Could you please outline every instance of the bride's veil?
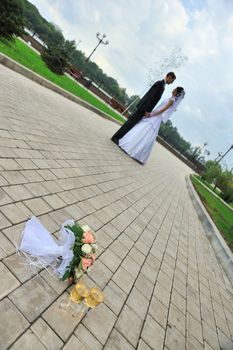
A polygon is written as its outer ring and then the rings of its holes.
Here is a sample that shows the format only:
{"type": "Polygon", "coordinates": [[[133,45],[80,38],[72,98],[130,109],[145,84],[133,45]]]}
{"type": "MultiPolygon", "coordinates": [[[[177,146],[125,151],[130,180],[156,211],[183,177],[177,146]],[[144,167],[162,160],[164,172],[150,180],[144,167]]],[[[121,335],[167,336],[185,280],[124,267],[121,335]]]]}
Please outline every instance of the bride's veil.
{"type": "Polygon", "coordinates": [[[169,118],[171,115],[171,114],[175,112],[183,99],[185,95],[185,91],[183,89],[179,94],[179,95],[175,97],[175,100],[172,106],[165,111],[162,116],[162,119],[163,123],[166,123],[169,118]]]}

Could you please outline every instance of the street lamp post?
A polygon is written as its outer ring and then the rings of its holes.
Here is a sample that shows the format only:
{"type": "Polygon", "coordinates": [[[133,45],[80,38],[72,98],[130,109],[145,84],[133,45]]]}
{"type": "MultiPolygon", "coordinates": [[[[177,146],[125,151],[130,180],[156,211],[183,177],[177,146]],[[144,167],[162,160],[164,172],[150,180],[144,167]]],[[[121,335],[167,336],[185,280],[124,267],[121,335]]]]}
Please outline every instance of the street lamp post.
{"type": "Polygon", "coordinates": [[[89,62],[88,61],[93,54],[96,50],[100,44],[108,45],[110,43],[106,40],[105,42],[104,39],[105,37],[106,39],[106,35],[104,33],[101,38],[99,31],[96,35],[97,39],[98,39],[98,43],[91,53],[86,59],[85,62],[89,62]]]}
{"type": "Polygon", "coordinates": [[[215,162],[215,165],[217,165],[225,156],[232,148],[233,150],[233,143],[228,150],[223,154],[217,162],[215,162]]]}
{"type": "Polygon", "coordinates": [[[219,158],[224,154],[222,152],[218,152],[218,154],[216,158],[214,159],[214,163],[216,163],[218,159],[219,158]]]}

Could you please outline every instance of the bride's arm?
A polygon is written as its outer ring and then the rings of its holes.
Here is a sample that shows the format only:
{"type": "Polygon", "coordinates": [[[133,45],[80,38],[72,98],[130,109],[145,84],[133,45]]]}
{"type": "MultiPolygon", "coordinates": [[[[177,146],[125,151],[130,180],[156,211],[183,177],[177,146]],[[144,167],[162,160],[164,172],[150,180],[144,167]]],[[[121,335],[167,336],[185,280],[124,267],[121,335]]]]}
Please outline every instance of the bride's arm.
{"type": "Polygon", "coordinates": [[[164,112],[173,105],[174,101],[175,100],[171,100],[160,110],[155,112],[147,113],[145,115],[146,117],[150,117],[157,116],[163,113],[164,112]]]}

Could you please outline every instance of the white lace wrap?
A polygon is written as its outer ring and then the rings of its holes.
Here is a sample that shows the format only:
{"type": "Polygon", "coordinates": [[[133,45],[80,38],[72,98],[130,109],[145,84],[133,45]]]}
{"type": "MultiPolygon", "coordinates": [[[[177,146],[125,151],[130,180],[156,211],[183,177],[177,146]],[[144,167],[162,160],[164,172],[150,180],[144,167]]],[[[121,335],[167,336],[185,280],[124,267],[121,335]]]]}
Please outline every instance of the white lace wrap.
{"type": "Polygon", "coordinates": [[[22,239],[18,250],[23,252],[27,254],[36,261],[37,266],[45,267],[49,265],[55,265],[59,258],[61,258],[61,262],[59,266],[55,268],[55,273],[61,278],[64,274],[66,270],[73,258],[73,246],[75,241],[75,237],[72,231],[64,227],[68,225],[73,226],[75,221],[71,220],[65,221],[62,225],[58,242],[57,243],[52,236],[47,230],[34,215],[31,219],[26,222],[24,230],[22,234],[22,239]]]}

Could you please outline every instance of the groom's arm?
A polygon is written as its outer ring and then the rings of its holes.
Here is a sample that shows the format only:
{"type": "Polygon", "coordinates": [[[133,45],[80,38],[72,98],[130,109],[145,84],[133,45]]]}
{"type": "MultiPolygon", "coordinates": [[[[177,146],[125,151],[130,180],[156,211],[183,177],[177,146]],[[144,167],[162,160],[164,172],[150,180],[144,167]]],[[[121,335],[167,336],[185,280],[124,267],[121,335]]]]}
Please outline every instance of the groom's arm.
{"type": "Polygon", "coordinates": [[[154,112],[148,113],[150,112],[146,112],[145,115],[146,118],[157,116],[163,113],[164,112],[173,105],[174,101],[172,100],[170,100],[161,110],[154,112]]]}

